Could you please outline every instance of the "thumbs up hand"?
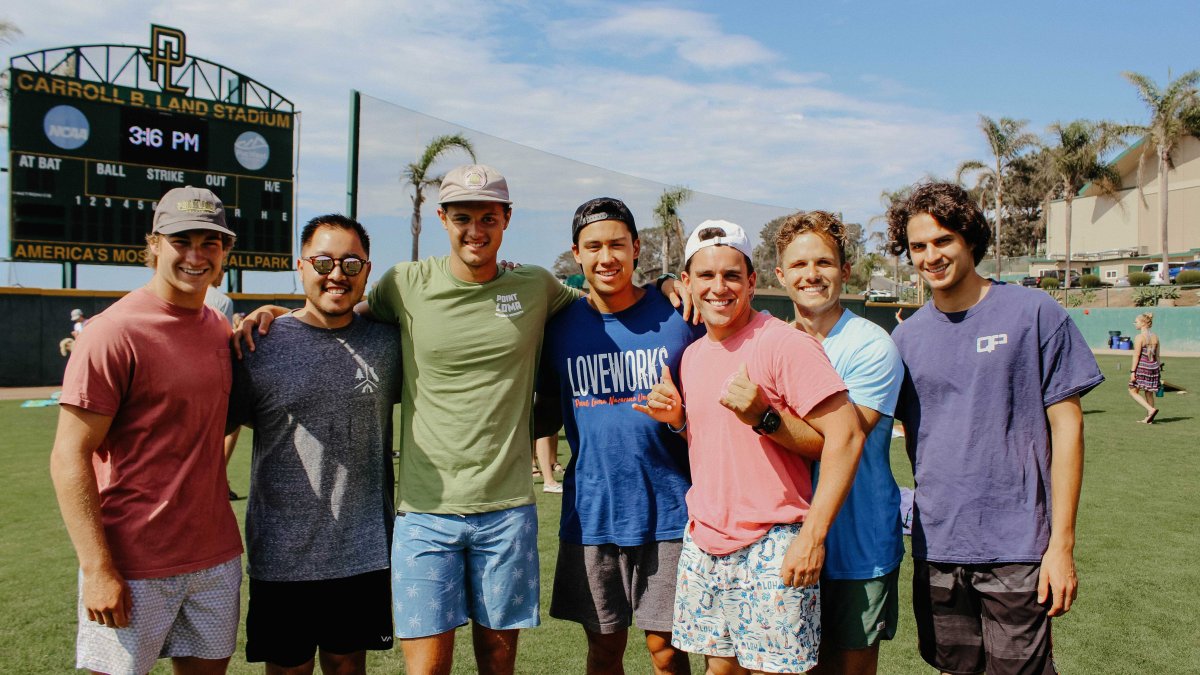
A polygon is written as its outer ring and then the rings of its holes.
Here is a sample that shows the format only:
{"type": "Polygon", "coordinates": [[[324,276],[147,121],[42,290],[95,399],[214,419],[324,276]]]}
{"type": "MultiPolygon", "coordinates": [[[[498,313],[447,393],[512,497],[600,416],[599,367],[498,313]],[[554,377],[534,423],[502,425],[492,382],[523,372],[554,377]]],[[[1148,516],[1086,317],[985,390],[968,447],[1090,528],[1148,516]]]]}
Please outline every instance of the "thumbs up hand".
{"type": "Polygon", "coordinates": [[[656,420],[677,428],[682,427],[685,420],[685,412],[681,396],[673,380],[669,369],[664,365],[662,369],[661,381],[653,386],[649,394],[645,405],[634,403],[632,407],[656,420]]]}
{"type": "Polygon", "coordinates": [[[723,395],[720,400],[721,405],[733,412],[744,423],[750,426],[758,424],[764,412],[770,407],[764,396],[757,385],[749,379],[747,366],[743,363],[739,370],[729,382],[723,395]]]}

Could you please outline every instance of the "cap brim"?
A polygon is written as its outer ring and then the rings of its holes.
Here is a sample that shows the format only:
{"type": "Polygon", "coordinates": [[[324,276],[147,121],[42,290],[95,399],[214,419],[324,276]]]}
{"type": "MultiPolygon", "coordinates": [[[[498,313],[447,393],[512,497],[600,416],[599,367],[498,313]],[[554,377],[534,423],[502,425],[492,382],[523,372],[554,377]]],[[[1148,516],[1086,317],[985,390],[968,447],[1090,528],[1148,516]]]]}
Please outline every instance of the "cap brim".
{"type": "Polygon", "coordinates": [[[511,205],[512,201],[507,199],[503,199],[496,197],[477,195],[479,194],[469,194],[471,195],[455,196],[440,200],[438,204],[446,204],[472,202],[478,202],[499,203],[511,205]]]}
{"type": "Polygon", "coordinates": [[[159,234],[175,234],[181,232],[192,230],[212,230],[236,237],[236,233],[226,227],[220,226],[208,221],[183,221],[169,224],[154,230],[153,232],[159,234]]]}

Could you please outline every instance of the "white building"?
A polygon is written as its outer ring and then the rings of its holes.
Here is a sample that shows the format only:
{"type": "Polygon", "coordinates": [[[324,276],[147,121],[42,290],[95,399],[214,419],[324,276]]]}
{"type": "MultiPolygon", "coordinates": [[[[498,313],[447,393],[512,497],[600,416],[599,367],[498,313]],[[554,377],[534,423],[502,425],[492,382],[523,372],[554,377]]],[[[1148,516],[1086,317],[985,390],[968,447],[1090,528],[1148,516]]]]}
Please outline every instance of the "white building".
{"type": "MultiPolygon", "coordinates": [[[[1072,207],[1071,266],[1082,274],[1095,274],[1110,283],[1133,271],[1140,271],[1145,263],[1161,261],[1159,202],[1161,190],[1157,160],[1151,147],[1142,165],[1142,191],[1137,190],[1139,160],[1147,142],[1144,138],[1116,159],[1114,165],[1121,177],[1121,189],[1113,196],[1102,195],[1099,188],[1089,185],[1074,199],[1072,207]]],[[[1173,262],[1200,259],[1200,140],[1188,136],[1173,152],[1174,168],[1168,173],[1168,255],[1173,262]]],[[[1046,257],[1032,260],[1030,273],[1036,276],[1042,269],[1062,269],[1065,261],[1065,200],[1055,200],[1050,205],[1047,223],[1046,257]]]]}

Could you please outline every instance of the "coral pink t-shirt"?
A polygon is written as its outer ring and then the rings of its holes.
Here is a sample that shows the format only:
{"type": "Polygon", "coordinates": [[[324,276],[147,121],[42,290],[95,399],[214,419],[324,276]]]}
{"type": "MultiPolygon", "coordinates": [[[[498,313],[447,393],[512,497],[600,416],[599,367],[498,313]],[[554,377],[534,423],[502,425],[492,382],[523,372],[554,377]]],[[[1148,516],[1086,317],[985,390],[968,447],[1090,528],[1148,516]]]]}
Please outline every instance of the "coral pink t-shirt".
{"type": "Polygon", "coordinates": [[[812,496],[811,463],[756,432],[720,403],[723,392],[744,363],[750,379],[760,387],[772,407],[803,417],[828,396],[847,389],[815,338],[765,313],[757,313],[743,329],[720,342],[702,337],[685,350],[681,367],[682,393],[686,407],[693,486],[686,495],[694,543],[712,555],[726,555],[757,541],[774,525],[804,521],[812,496]]]}
{"type": "Polygon", "coordinates": [[[235,558],[242,552],[241,536],[227,496],[222,442],[232,374],[229,347],[230,326],[210,308],[190,310],[166,302],[144,288],[131,292],[89,322],[87,331],[78,339],[66,369],[60,402],[113,418],[109,432],[93,456],[105,533],[116,567],[124,577],[135,579],[171,576],[207,568],[235,558]]]}

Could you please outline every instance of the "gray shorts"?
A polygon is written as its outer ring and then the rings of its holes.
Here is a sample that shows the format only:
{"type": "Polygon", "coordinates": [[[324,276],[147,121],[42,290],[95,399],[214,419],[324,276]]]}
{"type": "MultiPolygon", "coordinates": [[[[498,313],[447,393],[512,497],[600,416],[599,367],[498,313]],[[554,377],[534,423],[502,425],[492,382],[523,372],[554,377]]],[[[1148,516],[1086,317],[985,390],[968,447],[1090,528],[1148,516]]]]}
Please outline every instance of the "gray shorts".
{"type": "Polygon", "coordinates": [[[613,544],[581,545],[560,541],[550,611],[552,617],[582,624],[585,629],[594,633],[609,634],[627,629],[634,622],[644,631],[670,632],[672,627],[677,567],[683,541],[677,539],[626,547],[613,544]]]}
{"type": "Polygon", "coordinates": [[[132,675],[149,672],[159,658],[190,657],[216,660],[229,658],[235,649],[240,612],[241,556],[226,562],[193,572],[162,578],[127,580],[132,593],[132,609],[129,626],[122,628],[104,626],[89,620],[80,595],[78,606],[79,623],[77,637],[76,668],[118,675],[128,673],[132,675]]]}

